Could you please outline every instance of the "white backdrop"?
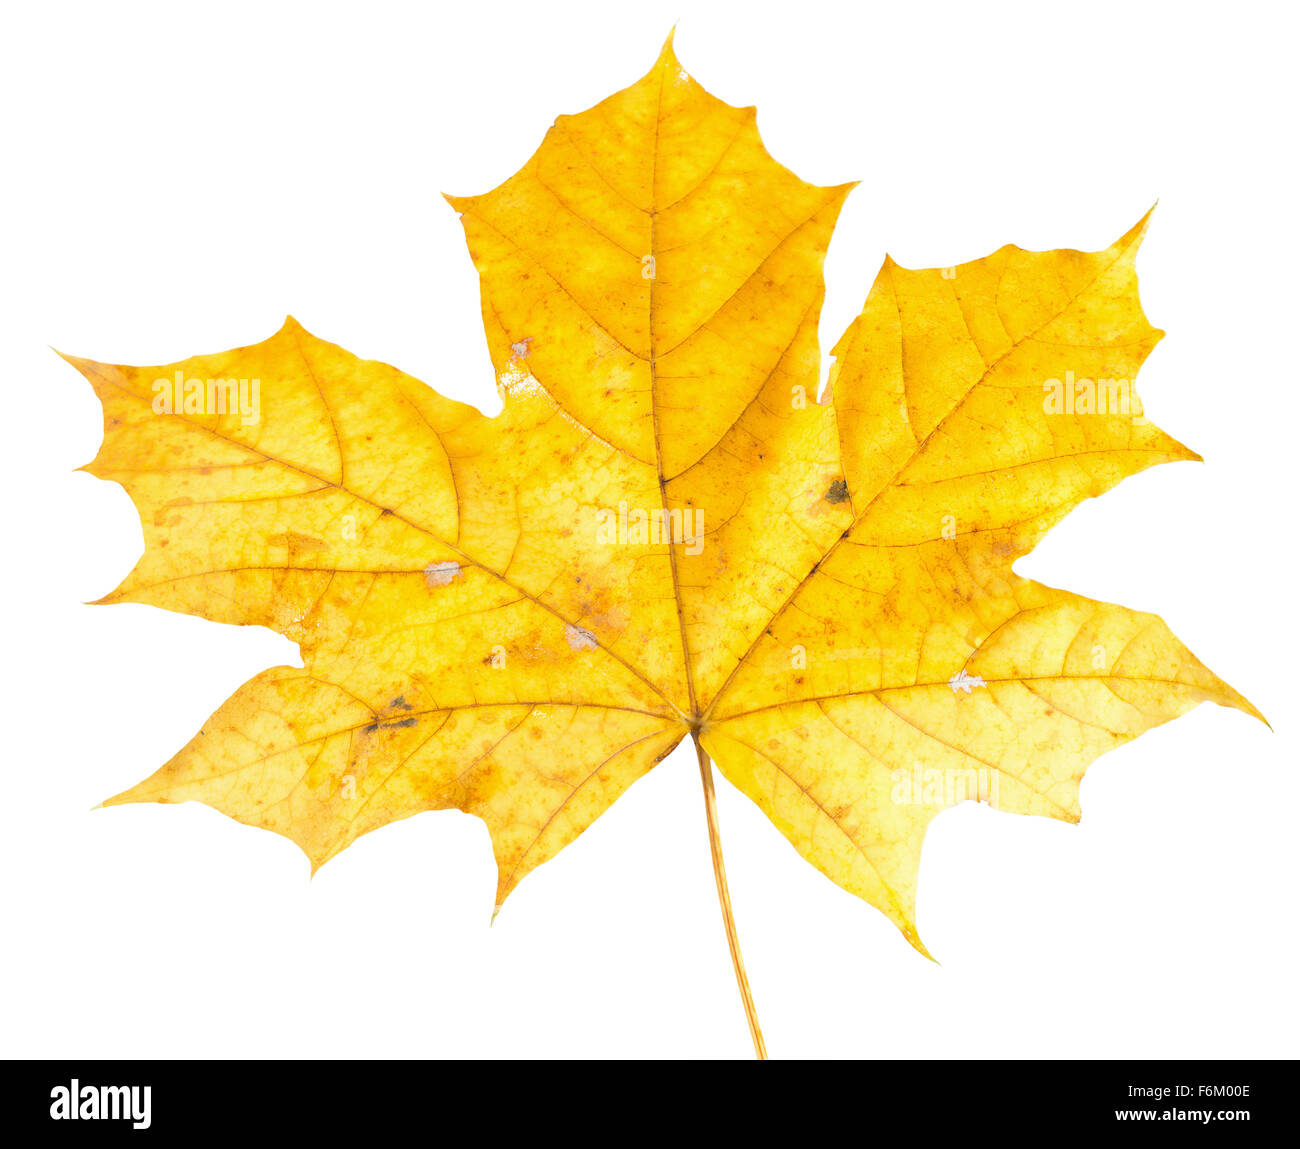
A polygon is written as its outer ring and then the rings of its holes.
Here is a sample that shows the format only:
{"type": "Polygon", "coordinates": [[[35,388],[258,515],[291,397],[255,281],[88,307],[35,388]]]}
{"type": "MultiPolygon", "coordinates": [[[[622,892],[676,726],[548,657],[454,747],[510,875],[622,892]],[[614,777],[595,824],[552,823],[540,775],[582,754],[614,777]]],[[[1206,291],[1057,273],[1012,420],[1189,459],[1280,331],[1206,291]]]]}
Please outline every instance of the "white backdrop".
{"type": "Polygon", "coordinates": [[[824,185],[858,178],[830,252],[821,342],[827,350],[859,308],[886,250],[905,266],[951,266],[1002,246],[1103,248],[1160,199],[1139,263],[1145,310],[1168,334],[1141,374],[1147,414],[1207,461],[1156,468],[1076,510],[1017,570],[1054,585],[1161,614],[1191,649],[1267,713],[1275,730],[1209,705],[1098,761],[1086,779],[1079,827],[966,806],[940,816],[926,843],[918,920],[939,966],[916,956],[888,921],[810,868],[746,799],[719,780],[725,848],[741,938],[769,1048],[775,1057],[1247,1057],[1297,1054],[1296,388],[1297,251],[1294,16],[1279,4],[916,4],[552,3],[536,4],[18,5],[3,16],[3,294],[5,715],[0,863],[0,1053],[17,1057],[748,1056],[750,1047],[717,910],[696,768],[688,742],[517,891],[490,930],[494,870],[484,825],[456,812],[421,815],[363,838],[313,878],[295,845],[199,806],[90,808],[154,770],[249,676],[298,657],[286,639],[139,606],[82,606],[117,586],[142,549],[137,514],[121,488],[74,472],[99,446],[100,409],[88,385],[46,345],[104,361],[157,364],[265,339],[290,311],[311,331],[492,412],[498,410],[462,227],[438,194],[486,191],[523,165],[556,114],[581,110],[644,73],[674,21],[683,66],[731,104],[756,104],[768,149],[804,178],[824,185]]]}

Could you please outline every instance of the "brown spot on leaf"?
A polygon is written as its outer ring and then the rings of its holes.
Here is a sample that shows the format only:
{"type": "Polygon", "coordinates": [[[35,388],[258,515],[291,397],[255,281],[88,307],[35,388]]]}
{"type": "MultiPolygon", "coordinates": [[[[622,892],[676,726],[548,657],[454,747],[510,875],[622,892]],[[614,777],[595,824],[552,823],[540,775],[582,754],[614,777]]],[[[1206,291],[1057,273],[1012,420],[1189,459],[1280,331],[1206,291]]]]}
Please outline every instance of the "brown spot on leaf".
{"type": "Polygon", "coordinates": [[[328,544],[316,537],[291,531],[268,537],[268,544],[273,547],[282,547],[288,550],[291,554],[320,552],[328,549],[328,544]]]}

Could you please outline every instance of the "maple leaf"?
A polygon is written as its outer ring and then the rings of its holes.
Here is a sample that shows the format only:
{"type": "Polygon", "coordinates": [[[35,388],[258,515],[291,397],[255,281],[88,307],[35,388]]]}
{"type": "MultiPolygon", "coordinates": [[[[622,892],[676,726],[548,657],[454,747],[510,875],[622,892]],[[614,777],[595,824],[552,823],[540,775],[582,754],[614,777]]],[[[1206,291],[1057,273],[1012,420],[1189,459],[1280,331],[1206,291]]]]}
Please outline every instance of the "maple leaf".
{"type": "Polygon", "coordinates": [[[1105,250],[1030,252],[1011,246],[955,269],[907,270],[887,259],[861,313],[837,344],[828,394],[818,401],[822,258],[849,186],[805,184],[765,152],[752,110],[712,98],[681,69],[670,42],[645,78],[581,115],[559,117],[526,167],[489,194],[454,199],[480,276],[483,320],[505,407],[491,419],[383,363],[364,361],[288,322],[265,343],[157,368],[73,360],[104,402],[105,443],[87,470],[125,486],[142,514],[146,547],[139,564],[104,602],[142,602],[227,623],[265,625],[298,643],[304,666],[271,668],[242,687],[167,764],[108,803],[197,801],[296,841],[317,868],[362,834],[421,811],[458,808],[488,823],[499,871],[497,904],[690,734],[696,739],[729,938],[760,1051],[722,877],[709,758],[821,872],[888,915],[916,948],[916,879],[925,829],[939,811],[971,797],[1009,811],[1077,821],[1080,777],[1095,757],[1206,701],[1258,712],[1196,659],[1158,618],[1021,579],[1011,566],[1079,502],[1154,464],[1198,457],[1145,419],[1131,381],[1159,337],[1139,306],[1134,262],[1146,219],[1105,250]]]}

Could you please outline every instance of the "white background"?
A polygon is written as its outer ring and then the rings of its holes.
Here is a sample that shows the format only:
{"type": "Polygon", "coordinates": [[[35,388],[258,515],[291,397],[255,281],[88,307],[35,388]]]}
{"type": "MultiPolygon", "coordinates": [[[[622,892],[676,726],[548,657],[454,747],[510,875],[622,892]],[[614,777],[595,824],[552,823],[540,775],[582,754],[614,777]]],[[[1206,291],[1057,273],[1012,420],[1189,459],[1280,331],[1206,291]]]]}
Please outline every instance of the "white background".
{"type": "Polygon", "coordinates": [[[1079,827],[963,806],[935,822],[924,854],[919,923],[941,966],[918,957],[885,919],[807,866],[747,800],[719,781],[726,854],[744,949],[770,1050],[776,1057],[1277,1057],[1297,1054],[1296,427],[1296,25],[1282,4],[675,4],[276,5],[11,5],[0,38],[2,288],[4,713],[0,904],[0,1053],[23,1057],[747,1057],[750,1047],[716,907],[696,767],[687,743],[519,890],[489,930],[494,874],[485,827],[459,812],[424,814],[367,836],[311,879],[296,846],[199,806],[90,808],[157,768],[249,676],[298,656],[284,638],[137,606],[88,607],[127,574],[142,547],[137,515],[122,489],[73,470],[97,451],[101,413],[90,388],[46,346],[110,362],[161,363],[264,339],[292,312],[308,329],[361,355],[393,362],[450,396],[498,409],[460,222],[438,194],[483,192],[522,166],[556,114],[581,110],[643,74],[675,20],[682,64],[729,103],[755,105],[769,150],[805,178],[825,185],[858,178],[829,257],[824,349],[858,310],[886,250],[905,266],[950,266],[1001,246],[1103,248],[1160,200],[1139,264],[1145,309],[1168,334],[1141,374],[1148,415],[1207,460],[1150,470],[1075,512],[1017,569],[1057,586],[1159,613],[1200,657],[1260,706],[1276,730],[1209,705],[1100,760],[1086,777],[1079,827]]]}

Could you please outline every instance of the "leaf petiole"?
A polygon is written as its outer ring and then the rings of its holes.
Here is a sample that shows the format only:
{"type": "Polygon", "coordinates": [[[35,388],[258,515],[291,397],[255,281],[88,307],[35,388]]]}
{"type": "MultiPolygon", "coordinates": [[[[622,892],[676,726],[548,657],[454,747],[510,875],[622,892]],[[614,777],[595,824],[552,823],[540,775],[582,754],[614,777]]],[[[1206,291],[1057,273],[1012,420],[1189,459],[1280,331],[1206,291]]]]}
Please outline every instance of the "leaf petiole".
{"type": "Polygon", "coordinates": [[[727,885],[720,838],[720,833],[711,763],[701,744],[697,733],[693,733],[703,788],[713,867],[724,924],[737,982],[746,1014],[757,1058],[763,1061],[768,1059],[742,957],[727,885]]]}

